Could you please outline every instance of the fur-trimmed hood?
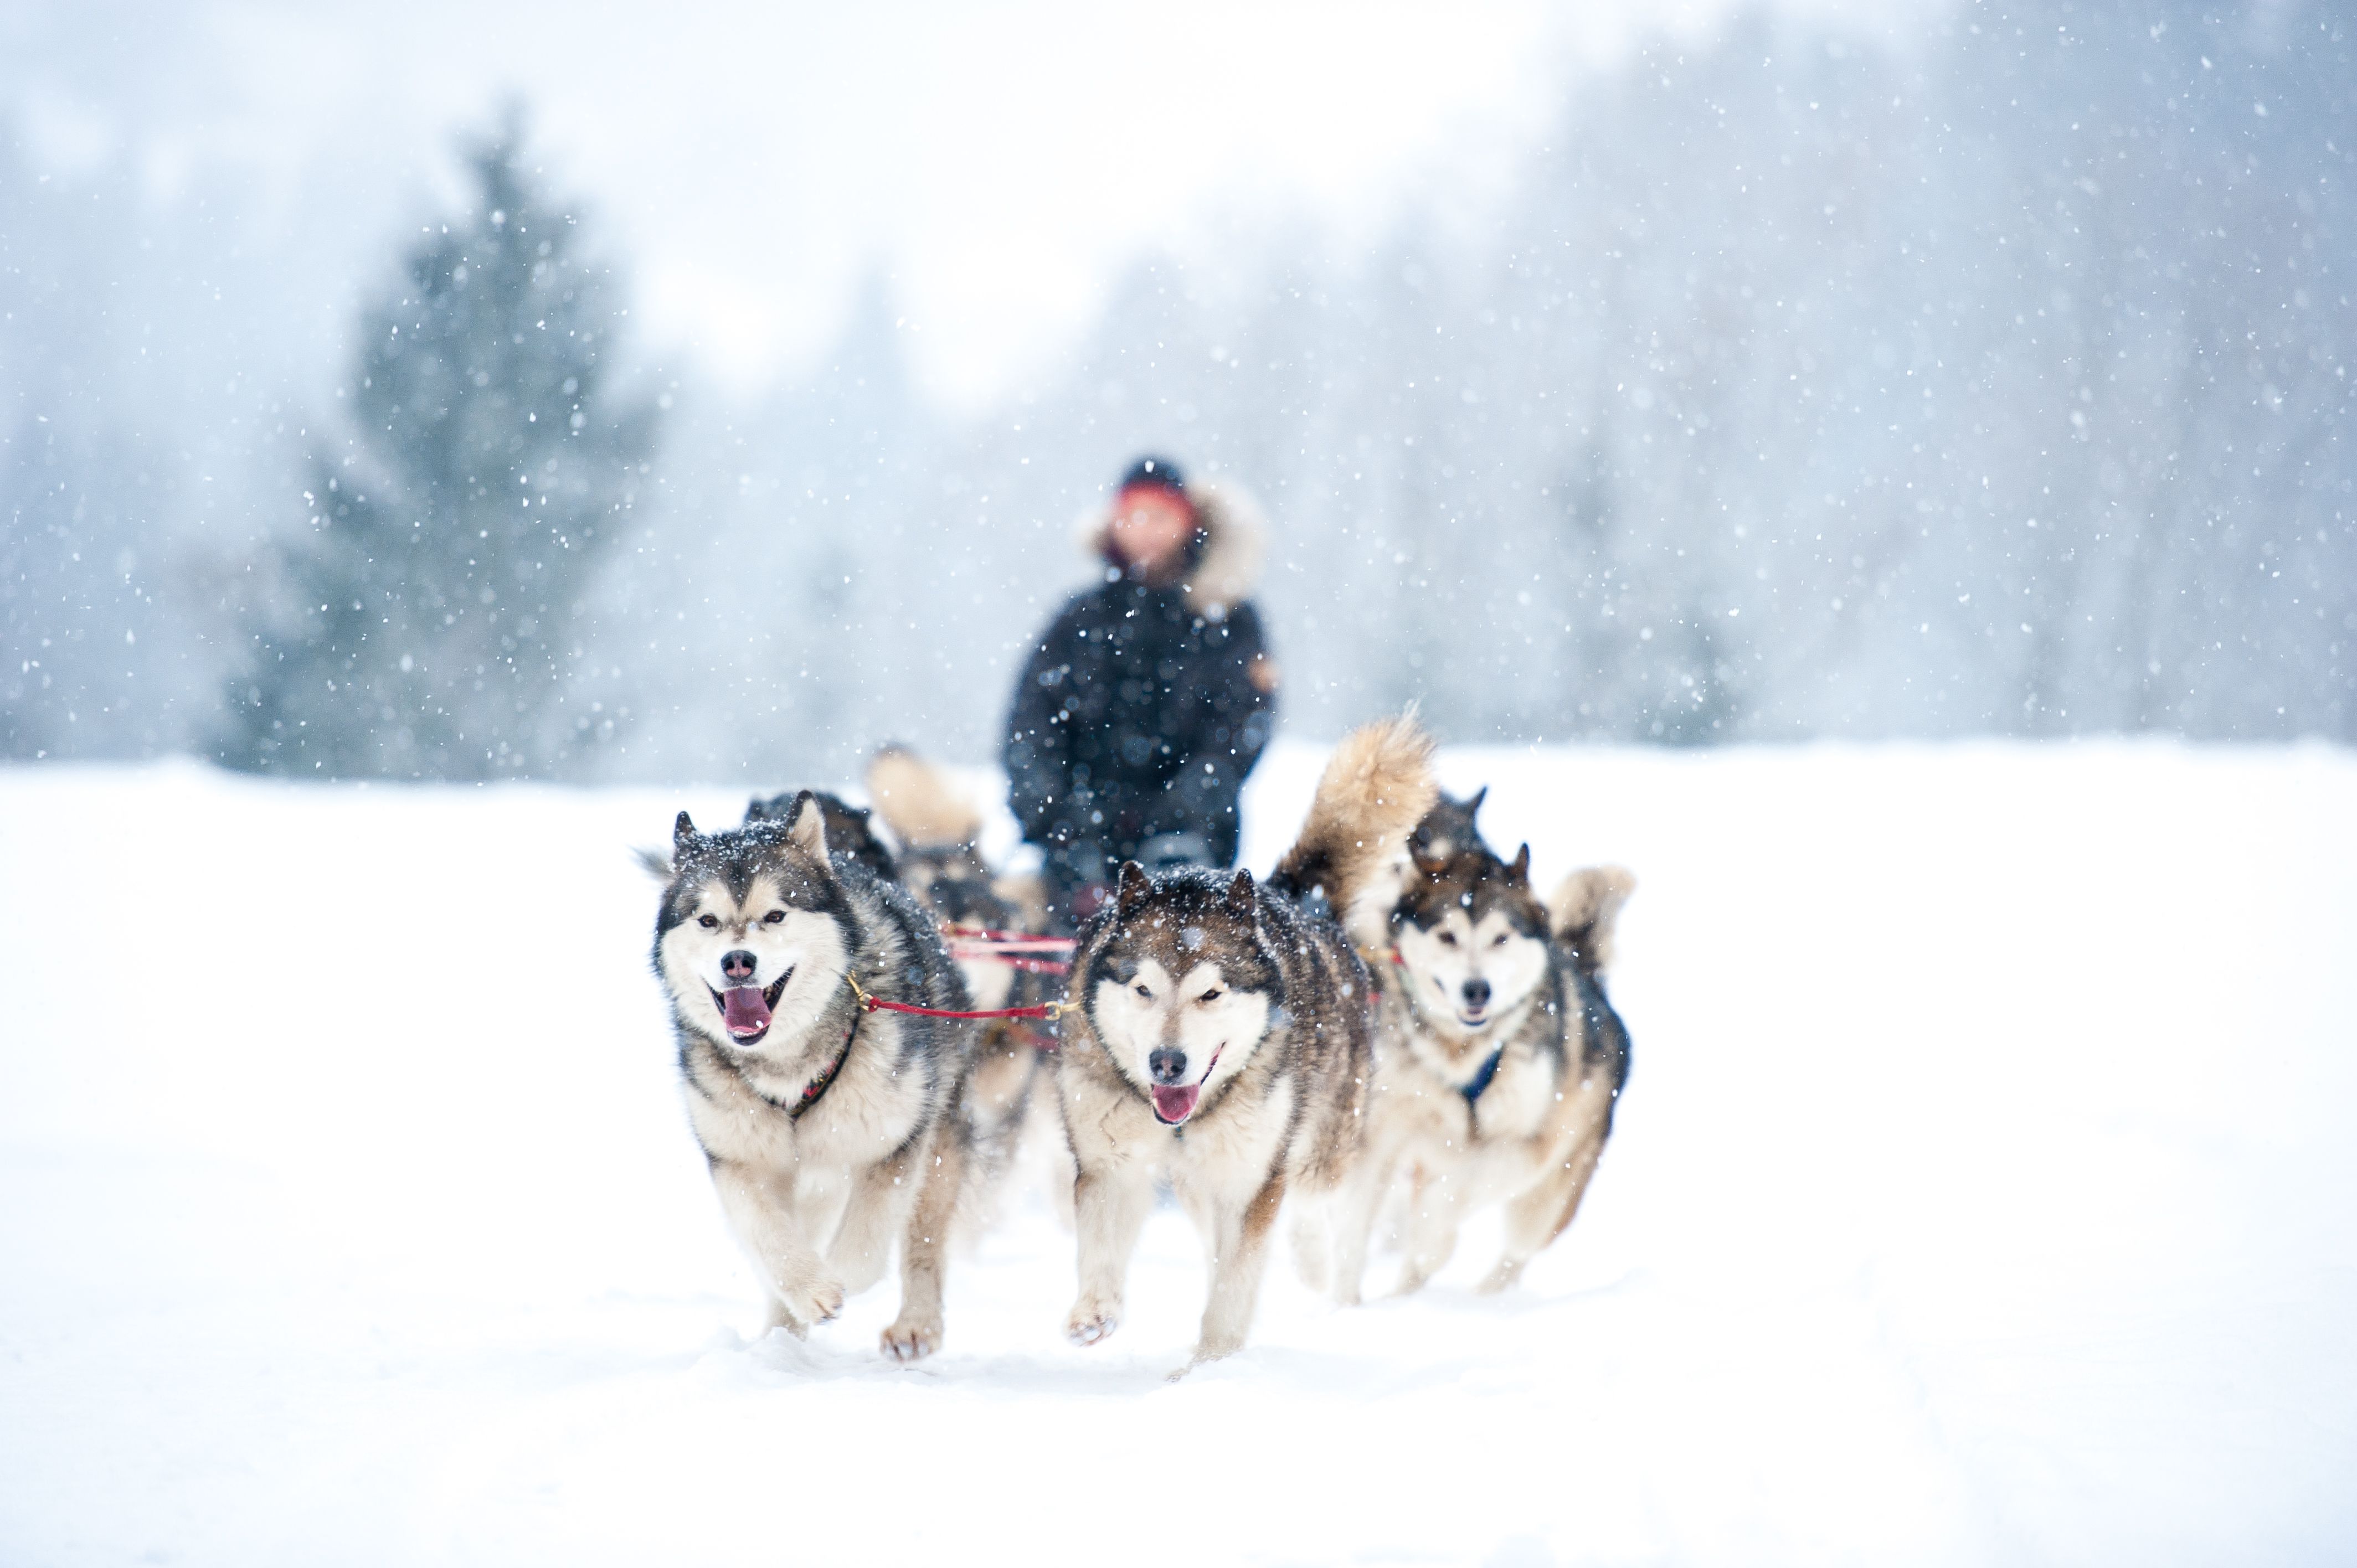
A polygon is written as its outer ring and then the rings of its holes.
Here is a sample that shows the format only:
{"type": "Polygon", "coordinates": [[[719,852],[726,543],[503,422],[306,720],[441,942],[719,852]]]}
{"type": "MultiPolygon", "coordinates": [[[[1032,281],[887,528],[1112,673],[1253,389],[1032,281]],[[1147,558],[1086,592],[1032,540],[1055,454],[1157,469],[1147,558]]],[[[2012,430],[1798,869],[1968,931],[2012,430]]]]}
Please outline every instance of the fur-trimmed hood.
{"type": "MultiPolygon", "coordinates": [[[[1227,482],[1195,480],[1189,483],[1186,495],[1194,507],[1204,539],[1201,554],[1181,585],[1189,609],[1210,620],[1222,619],[1230,607],[1248,598],[1257,584],[1266,548],[1266,520],[1256,503],[1238,487],[1227,482]]],[[[1092,560],[1104,559],[1113,513],[1110,505],[1089,515],[1082,523],[1082,541],[1092,560]]]]}

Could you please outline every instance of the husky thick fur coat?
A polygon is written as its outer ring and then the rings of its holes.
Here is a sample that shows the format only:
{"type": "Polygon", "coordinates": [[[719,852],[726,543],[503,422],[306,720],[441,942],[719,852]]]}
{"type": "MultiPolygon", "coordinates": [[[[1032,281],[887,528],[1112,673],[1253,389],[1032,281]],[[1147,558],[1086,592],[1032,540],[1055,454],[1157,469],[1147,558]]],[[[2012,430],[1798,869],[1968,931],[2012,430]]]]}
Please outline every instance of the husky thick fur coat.
{"type": "Polygon", "coordinates": [[[1479,795],[1469,803],[1445,800],[1414,835],[1409,868],[1387,922],[1394,961],[1384,976],[1377,1079],[1368,1118],[1367,1154],[1342,1209],[1335,1291],[1345,1303],[1358,1300],[1371,1233],[1397,1174],[1407,1177],[1400,1291],[1416,1291],[1450,1258],[1466,1212],[1482,1203],[1505,1203],[1504,1250],[1480,1288],[1502,1290],[1571,1223],[1605,1145],[1630,1067],[1629,1035],[1602,989],[1614,921],[1635,881],[1620,868],[1591,868],[1566,878],[1551,911],[1531,891],[1528,845],[1509,864],[1485,847],[1472,825],[1479,795]]]}
{"type": "Polygon", "coordinates": [[[1268,882],[1189,867],[1150,877],[1134,862],[1122,865],[1114,897],[1081,934],[1071,979],[1071,1015],[1058,1059],[1058,1090],[1075,1159],[1079,1288],[1066,1333],[1082,1345],[1103,1339],[1120,1324],[1127,1267],[1159,1180],[1168,1180],[1206,1241],[1212,1278],[1194,1359],[1223,1357],[1244,1344],[1265,1265],[1267,1233],[1288,1194],[1315,1197],[1339,1192],[1358,1161],[1372,1051],[1369,978],[1351,941],[1337,924],[1301,908],[1314,892],[1340,909],[1379,871],[1434,800],[1429,739],[1408,719],[1369,725],[1349,737],[1328,766],[1300,837],[1268,882]]]}
{"type": "Polygon", "coordinates": [[[769,1297],[770,1324],[800,1335],[836,1316],[845,1297],[876,1283],[899,1240],[902,1291],[899,1316],[881,1336],[884,1351],[905,1361],[931,1353],[942,1340],[942,1267],[966,1162],[968,1133],[957,1108],[970,1065],[971,1023],[862,1009],[846,973],[880,996],[952,1011],[968,1007],[965,988],[931,918],[908,893],[848,854],[830,855],[823,803],[805,792],[789,808],[722,832],[701,834],[681,812],[656,926],[653,963],[670,995],[687,1110],[731,1230],[750,1259],[769,1297]]]}

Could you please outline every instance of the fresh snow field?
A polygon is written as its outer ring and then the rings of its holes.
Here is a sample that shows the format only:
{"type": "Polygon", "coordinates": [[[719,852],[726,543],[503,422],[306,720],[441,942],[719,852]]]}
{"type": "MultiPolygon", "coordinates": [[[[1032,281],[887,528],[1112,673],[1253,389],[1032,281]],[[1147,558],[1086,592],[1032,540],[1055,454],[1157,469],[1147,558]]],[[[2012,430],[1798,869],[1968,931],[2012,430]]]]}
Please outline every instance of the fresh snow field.
{"type": "MultiPolygon", "coordinates": [[[[645,962],[654,900],[628,848],[663,842],[674,810],[733,822],[737,792],[299,786],[237,779],[194,766],[0,770],[0,1563],[10,1564],[1158,1563],[2262,1563],[2357,1561],[2357,758],[2337,750],[1996,746],[1448,753],[1449,783],[1494,785],[1484,824],[1507,850],[1527,834],[1542,880],[1608,858],[1639,873],[1612,989],[1636,1045],[1620,1128],[1581,1219],[1509,1296],[1475,1297],[1484,1232],[1423,1296],[1336,1313],[1304,1292],[1279,1251],[1251,1348],[1173,1385],[1204,1290],[1192,1230],[1168,1207],[1149,1225],[1118,1337],[1087,1351],[1062,1342],[1072,1247],[1034,1190],[952,1270],[947,1349],[914,1369],[878,1358],[889,1281],[805,1343],[749,1337],[759,1313],[683,1119],[662,1002],[645,962]]],[[[1249,864],[1268,865],[1297,820],[1321,754],[1299,744],[1275,752],[1250,795],[1249,864]]]]}

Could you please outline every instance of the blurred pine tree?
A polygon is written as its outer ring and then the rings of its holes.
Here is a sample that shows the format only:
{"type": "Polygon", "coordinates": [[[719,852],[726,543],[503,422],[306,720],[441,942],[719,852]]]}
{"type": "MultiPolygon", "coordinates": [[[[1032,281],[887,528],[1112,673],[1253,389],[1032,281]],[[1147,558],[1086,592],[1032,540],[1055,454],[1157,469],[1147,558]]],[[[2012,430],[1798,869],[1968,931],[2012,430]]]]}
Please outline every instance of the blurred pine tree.
{"type": "Polygon", "coordinates": [[[658,418],[651,403],[626,402],[612,390],[608,348],[625,313],[611,270],[583,256],[576,211],[552,199],[523,157],[522,115],[511,111],[501,132],[469,155],[479,195],[471,211],[433,229],[407,256],[400,295],[368,312],[351,397],[356,434],[343,453],[315,457],[309,522],[273,564],[281,579],[276,611],[252,627],[251,663],[231,686],[231,727],[216,752],[231,767],[315,776],[479,779],[523,772],[543,776],[578,771],[582,751],[612,726],[573,711],[581,599],[643,485],[658,418]]]}

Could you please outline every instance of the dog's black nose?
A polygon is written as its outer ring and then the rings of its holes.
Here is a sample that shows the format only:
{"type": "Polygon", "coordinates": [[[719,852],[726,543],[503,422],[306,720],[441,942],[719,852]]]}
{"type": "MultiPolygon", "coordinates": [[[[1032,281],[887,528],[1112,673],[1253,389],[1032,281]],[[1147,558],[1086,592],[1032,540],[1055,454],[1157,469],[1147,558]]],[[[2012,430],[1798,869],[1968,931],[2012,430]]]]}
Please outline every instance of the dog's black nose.
{"type": "Polygon", "coordinates": [[[1491,993],[1491,984],[1484,979],[1476,978],[1468,980],[1463,983],[1462,992],[1467,1006],[1477,1010],[1486,1005],[1491,993]]]}
{"type": "Polygon", "coordinates": [[[1149,1056],[1148,1064],[1151,1075],[1157,1084],[1176,1085],[1183,1079],[1187,1067],[1187,1056],[1183,1050],[1173,1048],[1162,1048],[1152,1051],[1149,1056]]]}
{"type": "Polygon", "coordinates": [[[725,954],[720,961],[724,977],[736,983],[749,983],[757,972],[759,960],[752,952],[743,950],[736,950],[725,954]]]}

